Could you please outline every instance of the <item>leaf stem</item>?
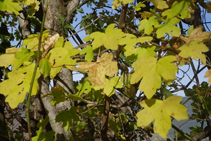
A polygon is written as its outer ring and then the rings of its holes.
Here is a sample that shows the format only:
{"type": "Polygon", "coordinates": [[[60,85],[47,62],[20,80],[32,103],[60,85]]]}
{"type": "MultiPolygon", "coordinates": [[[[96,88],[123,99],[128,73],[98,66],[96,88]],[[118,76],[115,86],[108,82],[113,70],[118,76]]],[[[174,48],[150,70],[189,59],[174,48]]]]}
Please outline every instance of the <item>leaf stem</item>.
{"type": "Polygon", "coordinates": [[[41,28],[39,41],[38,48],[37,59],[34,70],[30,85],[29,94],[28,92],[27,107],[27,114],[26,112],[27,120],[28,130],[29,136],[29,140],[31,141],[31,134],[30,121],[29,114],[30,104],[30,100],[33,87],[33,85],[35,78],[37,70],[39,64],[40,54],[41,43],[43,30],[44,29],[44,25],[46,14],[46,10],[48,6],[48,0],[45,8],[43,11],[44,13],[43,15],[42,24],[41,28]]]}

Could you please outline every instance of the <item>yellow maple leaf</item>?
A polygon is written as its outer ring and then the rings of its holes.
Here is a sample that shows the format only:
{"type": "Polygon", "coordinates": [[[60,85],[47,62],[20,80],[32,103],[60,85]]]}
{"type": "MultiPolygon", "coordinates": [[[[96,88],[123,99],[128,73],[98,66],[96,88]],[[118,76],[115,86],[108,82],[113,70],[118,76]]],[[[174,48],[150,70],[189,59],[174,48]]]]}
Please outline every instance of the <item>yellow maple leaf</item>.
{"type": "MultiPolygon", "coordinates": [[[[36,51],[38,48],[39,39],[39,35],[35,34],[33,34],[29,35],[26,39],[23,40],[23,46],[27,46],[27,50],[28,49],[35,51],[34,50],[36,51]]],[[[42,35],[42,39],[41,42],[44,43],[46,40],[47,42],[49,38],[48,34],[49,36],[48,31],[50,30],[45,30],[42,35]]],[[[43,51],[43,47],[45,44],[42,44],[41,51],[43,51]]]]}
{"type": "MultiPolygon", "coordinates": [[[[18,71],[13,71],[8,73],[8,77],[10,78],[0,83],[0,90],[3,95],[7,96],[5,101],[8,102],[11,108],[16,108],[20,102],[21,104],[25,99],[27,92],[29,92],[29,89],[31,81],[31,77],[33,74],[33,72],[35,65],[34,63],[30,63],[26,66],[24,66],[18,69],[18,71]]],[[[40,75],[39,71],[37,71],[35,78],[33,87],[32,91],[32,95],[36,95],[37,94],[38,86],[38,82],[35,80],[38,79],[40,75]]]]}
{"type": "MultiPolygon", "coordinates": [[[[48,44],[48,48],[49,47],[53,45],[56,46],[49,52],[47,57],[49,56],[50,65],[52,66],[50,74],[51,78],[54,78],[61,69],[64,66],[70,69],[72,69],[74,66],[76,62],[76,60],[74,60],[70,57],[79,53],[80,51],[78,49],[74,49],[72,43],[68,41],[64,44],[64,42],[63,37],[60,37],[55,44],[48,44]],[[64,47],[63,48],[63,43],[64,45],[64,47]]],[[[56,40],[51,41],[53,42],[56,40]]]]}
{"type": "Polygon", "coordinates": [[[145,94],[148,99],[150,99],[155,93],[157,89],[161,87],[161,77],[163,77],[166,81],[171,80],[175,78],[175,74],[177,70],[177,66],[175,64],[171,63],[176,60],[176,56],[172,56],[168,55],[170,56],[166,56],[157,61],[157,59],[151,56],[138,59],[138,60],[133,63],[134,68],[135,72],[132,74],[131,79],[131,84],[137,83],[137,82],[141,80],[141,82],[139,86],[139,90],[144,91],[145,94]]]}
{"type": "Polygon", "coordinates": [[[19,12],[17,12],[23,10],[19,3],[17,2],[13,2],[13,0],[2,0],[4,1],[0,1],[0,11],[6,11],[10,13],[14,12],[16,14],[14,15],[19,15],[19,12]]]}
{"type": "Polygon", "coordinates": [[[211,84],[211,69],[210,69],[207,71],[206,72],[204,77],[206,78],[209,78],[208,81],[209,84],[211,84]]]}
{"type": "Polygon", "coordinates": [[[186,44],[179,48],[179,50],[181,50],[181,52],[179,54],[179,56],[186,58],[191,57],[193,57],[194,60],[199,59],[200,59],[205,66],[206,62],[206,57],[203,53],[202,55],[202,52],[207,52],[209,50],[207,46],[204,43],[196,41],[191,42],[190,44],[186,44]]]}
{"type": "Polygon", "coordinates": [[[161,9],[165,9],[169,7],[166,2],[167,1],[161,0],[146,0],[152,2],[155,6],[156,8],[161,9]]]}
{"type": "Polygon", "coordinates": [[[112,77],[114,74],[118,72],[117,62],[116,61],[112,61],[113,57],[113,55],[111,52],[110,54],[104,53],[101,57],[101,58],[96,61],[98,62],[80,62],[75,64],[80,66],[77,68],[72,69],[74,70],[87,72],[85,71],[89,71],[88,74],[89,79],[93,86],[105,86],[106,84],[105,74],[106,75],[112,77]]]}
{"type": "Polygon", "coordinates": [[[116,24],[111,24],[106,28],[105,33],[99,32],[95,32],[91,34],[92,35],[86,37],[82,40],[87,41],[88,41],[92,39],[94,39],[94,41],[92,43],[93,50],[101,46],[102,45],[106,46],[104,47],[108,49],[116,50],[118,49],[119,39],[121,39],[125,34],[120,30],[122,29],[114,29],[115,25],[116,24]]]}
{"type": "MultiPolygon", "coordinates": [[[[194,41],[205,42],[209,41],[210,40],[211,32],[206,31],[204,32],[202,31],[202,27],[198,27],[196,28],[192,31],[191,32],[189,36],[190,37],[186,37],[180,36],[180,38],[186,42],[188,44],[194,41]]],[[[192,27],[193,26],[189,27],[192,28],[192,27]]]]}
{"type": "Polygon", "coordinates": [[[13,61],[15,57],[16,52],[20,51],[19,50],[19,49],[15,47],[11,47],[11,48],[6,49],[6,53],[1,55],[0,56],[0,66],[4,66],[5,68],[12,64],[13,61]]]}
{"type": "Polygon", "coordinates": [[[109,97],[114,94],[114,87],[119,88],[121,88],[122,84],[123,84],[122,81],[119,81],[120,78],[121,77],[117,76],[110,79],[111,80],[106,79],[106,86],[104,88],[104,93],[109,97]]]}
{"type": "Polygon", "coordinates": [[[166,138],[167,135],[169,130],[171,129],[171,120],[170,116],[171,116],[177,120],[187,119],[188,117],[187,112],[186,114],[187,109],[184,105],[180,104],[180,102],[182,99],[182,97],[178,96],[171,96],[166,99],[162,101],[162,100],[153,99],[145,100],[140,103],[143,108],[144,106],[144,109],[138,112],[136,116],[138,117],[137,122],[137,126],[141,127],[145,127],[149,125],[150,123],[154,121],[154,126],[153,128],[154,132],[159,134],[162,138],[166,138]]]}

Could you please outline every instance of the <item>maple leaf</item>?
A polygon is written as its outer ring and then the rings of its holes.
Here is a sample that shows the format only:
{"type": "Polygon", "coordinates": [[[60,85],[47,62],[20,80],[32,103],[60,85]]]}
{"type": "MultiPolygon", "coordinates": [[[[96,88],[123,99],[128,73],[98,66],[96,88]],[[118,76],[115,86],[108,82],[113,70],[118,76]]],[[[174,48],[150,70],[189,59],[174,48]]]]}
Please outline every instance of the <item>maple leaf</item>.
{"type": "Polygon", "coordinates": [[[4,1],[0,1],[0,11],[6,11],[10,13],[14,12],[16,15],[19,15],[19,12],[17,12],[23,10],[19,3],[15,2],[14,2],[11,0],[2,0],[4,1]]]}
{"type": "Polygon", "coordinates": [[[150,17],[149,20],[145,19],[141,20],[140,23],[139,28],[138,26],[139,31],[143,30],[144,28],[144,33],[148,35],[150,35],[153,30],[153,26],[159,25],[158,20],[154,17],[150,17]]]}
{"type": "Polygon", "coordinates": [[[120,78],[121,77],[117,76],[110,79],[111,80],[106,79],[106,86],[104,88],[104,93],[109,97],[114,94],[114,87],[119,88],[121,88],[123,83],[120,81],[119,80],[120,78]]]}
{"type": "Polygon", "coordinates": [[[76,114],[77,107],[71,107],[68,111],[68,109],[63,110],[62,112],[57,115],[55,121],[58,122],[62,121],[63,122],[63,126],[62,127],[67,131],[69,131],[72,126],[72,121],[75,120],[73,121],[78,121],[79,119],[79,117],[77,113],[76,114]]]}
{"type": "Polygon", "coordinates": [[[159,29],[156,31],[158,39],[159,38],[160,38],[164,36],[166,32],[170,35],[173,36],[178,37],[180,34],[180,30],[182,30],[178,27],[174,25],[178,24],[180,21],[180,19],[174,17],[170,19],[167,19],[164,26],[162,23],[161,25],[155,25],[156,29],[157,28],[159,29]]]}
{"type": "Polygon", "coordinates": [[[114,74],[118,72],[117,62],[116,61],[112,61],[113,57],[113,54],[111,53],[109,54],[106,53],[102,54],[101,58],[96,61],[98,62],[80,62],[75,64],[80,66],[77,68],[71,69],[78,71],[85,71],[83,72],[89,71],[88,74],[89,79],[92,85],[95,86],[105,86],[106,84],[105,74],[106,75],[112,77],[114,74]]]}
{"type": "Polygon", "coordinates": [[[177,70],[177,66],[172,63],[172,62],[176,60],[176,56],[172,56],[168,55],[170,56],[166,56],[157,61],[157,59],[153,57],[149,56],[150,57],[141,58],[134,62],[133,64],[135,72],[132,74],[131,79],[131,84],[134,84],[141,80],[141,82],[139,86],[139,90],[144,91],[145,94],[148,99],[149,99],[155,94],[156,90],[157,89],[161,87],[161,77],[162,77],[166,80],[170,80],[175,79],[175,74],[177,70]]]}
{"type": "MultiPolygon", "coordinates": [[[[27,46],[27,49],[33,50],[33,51],[38,49],[39,37],[39,35],[37,34],[33,34],[29,35],[26,39],[23,40],[23,46],[27,46]]],[[[45,30],[42,35],[42,39],[41,42],[44,43],[44,42],[48,43],[49,38],[49,34],[48,31],[50,30],[45,30]]],[[[45,45],[42,45],[41,50],[42,52],[43,50],[43,46],[45,45]]],[[[45,50],[47,47],[46,45],[46,47],[45,50]]]]}
{"type": "Polygon", "coordinates": [[[171,120],[170,116],[171,116],[177,120],[179,121],[180,120],[187,119],[188,117],[187,112],[186,114],[187,109],[184,105],[180,104],[180,102],[182,99],[182,97],[178,96],[171,96],[166,99],[162,101],[162,100],[153,99],[145,100],[140,103],[143,108],[144,106],[144,109],[138,112],[136,116],[138,117],[137,122],[137,126],[141,127],[145,127],[149,125],[150,123],[154,121],[154,126],[153,128],[154,132],[159,134],[162,138],[166,138],[167,135],[169,130],[171,129],[171,120]]]}
{"type": "Polygon", "coordinates": [[[79,53],[80,51],[78,49],[74,49],[72,44],[69,41],[65,43],[64,47],[62,46],[64,42],[63,42],[62,38],[61,40],[58,40],[55,45],[56,47],[51,50],[48,54],[47,56],[51,56],[49,57],[49,61],[51,65],[51,70],[50,74],[51,78],[54,78],[56,75],[61,69],[64,66],[70,69],[72,69],[74,66],[76,62],[76,60],[74,60],[71,58],[70,57],[75,55],[79,53]]]}
{"type": "Polygon", "coordinates": [[[211,84],[211,69],[210,69],[207,71],[206,72],[204,77],[206,78],[209,78],[208,81],[209,84],[211,84]]]}
{"type": "Polygon", "coordinates": [[[89,45],[90,46],[86,46],[86,48],[82,49],[80,53],[81,54],[86,54],[85,59],[86,61],[91,62],[93,58],[93,48],[89,45]]]}
{"type": "Polygon", "coordinates": [[[187,37],[180,36],[180,38],[186,42],[188,44],[194,41],[205,42],[209,41],[210,40],[211,32],[205,31],[204,33],[202,30],[203,27],[198,27],[193,30],[192,28],[194,27],[191,26],[188,31],[189,31],[189,35],[188,39],[187,37]]]}
{"type": "Polygon", "coordinates": [[[113,6],[112,4],[112,9],[116,9],[118,7],[122,5],[120,4],[125,4],[132,3],[134,1],[132,0],[115,0],[112,2],[113,6]]]}
{"type": "Polygon", "coordinates": [[[142,42],[140,43],[151,41],[153,38],[149,36],[146,36],[138,38],[134,35],[130,34],[126,34],[125,33],[126,37],[120,39],[119,41],[120,43],[118,44],[123,45],[127,44],[126,45],[124,48],[125,51],[124,52],[125,55],[128,56],[129,56],[136,53],[138,51],[136,51],[137,49],[133,46],[135,45],[139,42],[142,42]]]}
{"type": "Polygon", "coordinates": [[[150,47],[146,47],[148,48],[141,47],[137,48],[135,55],[136,53],[137,55],[137,59],[147,57],[151,57],[149,56],[155,57],[156,54],[154,50],[155,50],[156,47],[154,46],[150,47]]]}
{"type": "MultiPolygon", "coordinates": [[[[7,96],[5,101],[8,102],[11,108],[15,108],[19,105],[18,104],[23,102],[27,93],[29,90],[31,81],[31,77],[33,74],[34,69],[35,65],[34,63],[30,63],[26,66],[24,66],[18,69],[17,71],[13,70],[13,71],[8,73],[8,77],[10,78],[0,83],[0,90],[3,95],[7,96]]],[[[38,84],[36,80],[37,79],[38,79],[40,75],[41,74],[37,71],[32,91],[32,95],[36,95],[37,94],[38,84]]]]}
{"type": "Polygon", "coordinates": [[[126,35],[121,31],[123,30],[119,29],[114,29],[115,25],[116,24],[111,24],[106,28],[105,33],[99,32],[95,32],[91,34],[91,35],[84,38],[83,40],[85,41],[89,41],[90,39],[94,39],[94,41],[92,43],[93,50],[101,46],[102,45],[106,46],[104,47],[108,49],[116,50],[118,49],[119,39],[120,39],[124,36],[126,35]]]}
{"type": "Polygon", "coordinates": [[[181,50],[181,52],[179,54],[179,56],[186,58],[191,57],[193,57],[194,60],[199,59],[201,60],[203,64],[206,64],[206,57],[203,53],[202,55],[202,52],[206,52],[209,51],[208,47],[203,43],[202,42],[194,41],[189,44],[186,44],[179,48],[179,50],[181,50]]]}
{"type": "Polygon", "coordinates": [[[155,6],[156,8],[161,9],[165,9],[169,7],[166,2],[167,1],[161,0],[146,0],[152,2],[155,6]]]}
{"type": "Polygon", "coordinates": [[[23,63],[25,61],[29,61],[30,58],[32,58],[30,57],[34,55],[34,52],[28,51],[29,50],[23,47],[20,47],[22,48],[18,49],[22,51],[18,51],[15,55],[15,57],[12,62],[13,68],[15,70],[19,68],[23,63]]]}
{"type": "Polygon", "coordinates": [[[43,75],[45,79],[48,75],[49,76],[51,68],[49,63],[48,59],[44,58],[42,58],[39,63],[40,73],[43,74],[43,75]]]}
{"type": "Polygon", "coordinates": [[[15,47],[11,47],[11,48],[6,49],[6,53],[1,55],[0,56],[0,66],[4,66],[5,68],[12,64],[13,61],[15,57],[16,52],[17,52],[21,49],[19,49],[15,47]]]}
{"type": "Polygon", "coordinates": [[[170,19],[178,15],[181,19],[188,18],[192,17],[191,16],[190,13],[187,9],[189,8],[190,2],[184,0],[182,1],[179,3],[177,2],[179,1],[175,1],[172,6],[171,9],[169,9],[163,12],[162,15],[163,16],[168,16],[166,17],[170,19]]]}

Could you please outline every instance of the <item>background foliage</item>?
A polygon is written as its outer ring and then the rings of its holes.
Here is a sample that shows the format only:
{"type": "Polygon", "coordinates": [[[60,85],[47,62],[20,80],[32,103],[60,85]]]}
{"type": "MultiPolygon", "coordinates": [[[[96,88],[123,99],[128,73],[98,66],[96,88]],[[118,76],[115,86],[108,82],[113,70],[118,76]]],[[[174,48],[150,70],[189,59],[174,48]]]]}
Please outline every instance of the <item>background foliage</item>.
{"type": "Polygon", "coordinates": [[[211,3],[206,1],[198,0],[194,1],[186,0],[148,0],[144,1],[138,0],[134,1],[130,0],[98,1],[86,0],[82,1],[76,0],[61,0],[57,1],[51,0],[26,0],[22,1],[2,0],[0,4],[1,21],[0,34],[1,43],[0,50],[1,81],[0,85],[1,113],[0,140],[31,140],[35,141],[48,140],[97,140],[151,140],[152,133],[158,133],[160,137],[165,138],[172,127],[175,131],[175,138],[170,140],[200,140],[206,138],[211,139],[211,104],[210,94],[211,70],[202,71],[210,67],[210,35],[206,20],[206,14],[210,13],[211,3]],[[180,128],[172,124],[172,120],[184,120],[188,119],[185,123],[191,120],[201,123],[201,126],[190,127],[191,133],[184,133],[180,128]],[[187,115],[187,109],[183,104],[190,100],[192,101],[193,115],[187,115]],[[179,91],[184,91],[189,100],[182,103],[182,97],[177,95],[179,91]],[[84,76],[78,81],[74,80],[72,72],[76,72],[84,76]],[[208,78],[208,82],[200,82],[204,80],[199,77],[200,73],[208,78]],[[13,129],[15,119],[20,123],[18,128],[13,129]],[[190,78],[191,69],[194,74],[190,78]],[[14,40],[17,45],[11,45],[14,40]],[[78,33],[85,30],[84,34],[78,33]]]}

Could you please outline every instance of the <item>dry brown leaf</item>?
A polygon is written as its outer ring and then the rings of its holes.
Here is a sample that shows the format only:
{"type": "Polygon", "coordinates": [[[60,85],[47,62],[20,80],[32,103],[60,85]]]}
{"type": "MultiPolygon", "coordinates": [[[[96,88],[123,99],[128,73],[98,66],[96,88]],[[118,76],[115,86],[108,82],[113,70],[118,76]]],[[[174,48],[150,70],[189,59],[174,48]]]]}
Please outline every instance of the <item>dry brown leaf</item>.
{"type": "Polygon", "coordinates": [[[89,71],[88,74],[89,79],[93,86],[105,86],[106,84],[105,74],[106,75],[112,77],[114,74],[118,72],[117,62],[116,61],[112,61],[113,57],[113,55],[111,52],[110,54],[104,53],[101,57],[101,58],[96,61],[98,62],[80,62],[75,64],[80,66],[78,68],[74,68],[74,70],[81,71],[85,71],[83,72],[89,71]]]}
{"type": "Polygon", "coordinates": [[[206,42],[210,40],[211,33],[207,31],[203,32],[202,29],[202,27],[198,27],[194,29],[191,33],[189,37],[185,37],[181,36],[180,38],[186,42],[188,44],[193,41],[206,42]]]}
{"type": "Polygon", "coordinates": [[[207,13],[211,13],[211,1],[209,1],[205,4],[207,5],[206,10],[207,8],[207,13]]]}

